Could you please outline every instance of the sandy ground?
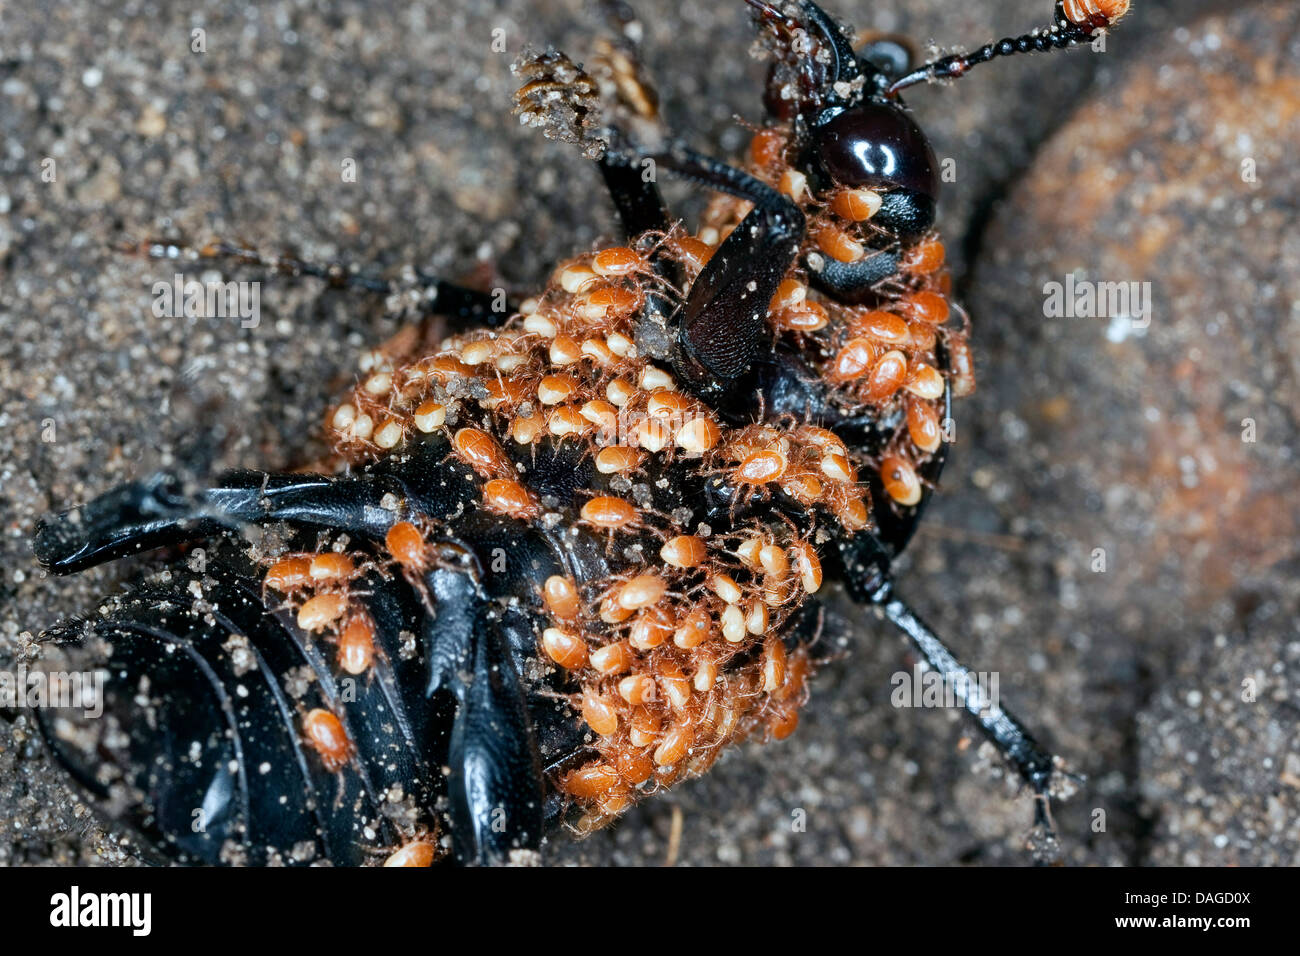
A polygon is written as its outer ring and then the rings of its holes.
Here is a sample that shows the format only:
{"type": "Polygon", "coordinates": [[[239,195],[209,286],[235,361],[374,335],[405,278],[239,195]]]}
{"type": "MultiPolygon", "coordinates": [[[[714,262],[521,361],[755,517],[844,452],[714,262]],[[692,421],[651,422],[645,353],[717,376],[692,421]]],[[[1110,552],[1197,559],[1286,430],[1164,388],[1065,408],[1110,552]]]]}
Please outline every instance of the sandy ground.
{"type": "MultiPolygon", "coordinates": [[[[1103,865],[1300,863],[1300,654],[1295,439],[1300,330],[1299,182],[1286,148],[1298,140],[1300,21],[1290,4],[1234,3],[1221,17],[1197,0],[1143,0],[1105,50],[1012,60],[977,71],[954,88],[918,90],[911,98],[940,155],[958,163],[941,212],[960,289],[973,314],[981,390],[960,409],[958,443],[931,519],[899,570],[903,590],[977,669],[999,671],[1004,698],[1089,780],[1058,813],[1066,863],[1103,865]],[[1152,320],[1045,318],[1042,287],[1068,275],[1152,283],[1152,320]]],[[[525,43],[558,45],[581,60],[601,17],[579,2],[445,3],[238,4],[78,3],[0,9],[0,661],[24,653],[31,635],[117,586],[127,567],[51,580],[34,567],[28,542],[35,517],[157,468],[281,467],[310,458],[319,414],[351,373],[357,351],[395,331],[378,304],[308,284],[264,282],[261,326],[155,319],[148,305],[158,267],[112,253],[110,242],[171,231],[200,239],[215,233],[392,270],[405,263],[528,289],[557,258],[616,232],[594,170],[509,117],[510,61],[525,43]],[[340,164],[355,159],[357,182],[340,183],[340,164]],[[205,30],[206,53],[191,52],[193,29],[205,30]]],[[[1031,808],[967,740],[969,728],[948,711],[893,709],[889,679],[905,659],[898,639],[841,604],[851,652],[821,675],[799,732],[784,744],[738,748],[711,773],[631,812],[616,829],[550,849],[555,863],[662,863],[679,813],[681,864],[1021,864],[1031,808]]],[[[699,146],[727,155],[747,140],[739,119],[759,117],[758,78],[742,5],[675,4],[640,1],[646,57],[671,123],[699,146]]],[[[119,841],[64,787],[22,719],[0,725],[0,863],[130,862],[119,841]]],[[[981,42],[1046,20],[1048,0],[857,0],[832,11],[856,23],[947,45],[981,42]]]]}

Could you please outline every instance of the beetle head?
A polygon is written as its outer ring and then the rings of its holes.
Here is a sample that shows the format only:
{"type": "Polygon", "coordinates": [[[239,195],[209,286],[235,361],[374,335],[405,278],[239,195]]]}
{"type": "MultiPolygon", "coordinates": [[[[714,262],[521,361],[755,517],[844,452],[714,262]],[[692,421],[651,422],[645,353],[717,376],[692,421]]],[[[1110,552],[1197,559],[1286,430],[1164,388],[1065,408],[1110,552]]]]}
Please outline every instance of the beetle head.
{"type": "Polygon", "coordinates": [[[748,0],[761,23],[764,44],[773,57],[764,101],[774,120],[791,123],[799,156],[797,161],[816,193],[839,187],[868,187],[882,192],[887,199],[876,223],[904,234],[922,235],[932,225],[938,190],[937,161],[928,139],[909,113],[888,91],[906,61],[856,54],[847,35],[831,17],[811,0],[790,3],[779,9],[760,0],[748,0]]]}
{"type": "Polygon", "coordinates": [[[898,99],[899,91],[921,83],[961,78],[977,65],[1005,56],[1061,49],[1096,38],[1128,12],[1131,0],[1056,0],[1053,21],[1047,26],[968,51],[952,53],[912,69],[898,43],[876,43],[858,53],[841,27],[811,0],[747,0],[760,24],[763,44],[773,59],[764,100],[774,122],[791,126],[794,164],[805,174],[815,195],[837,187],[866,187],[880,192],[886,204],[873,223],[906,239],[924,234],[932,225],[938,189],[935,156],[927,138],[898,99]]]}

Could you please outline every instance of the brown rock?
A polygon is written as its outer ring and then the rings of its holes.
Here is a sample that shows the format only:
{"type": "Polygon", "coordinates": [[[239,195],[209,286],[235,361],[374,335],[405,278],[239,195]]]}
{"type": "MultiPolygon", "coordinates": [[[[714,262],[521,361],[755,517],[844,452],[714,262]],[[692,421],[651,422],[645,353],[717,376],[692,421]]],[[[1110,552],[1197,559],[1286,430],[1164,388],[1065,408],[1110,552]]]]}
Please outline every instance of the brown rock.
{"type": "MultiPolygon", "coordinates": [[[[1300,131],[1300,10],[1274,2],[1191,22],[1155,45],[1104,94],[1089,102],[1045,148],[1004,205],[987,236],[971,302],[982,392],[962,413],[976,430],[971,467],[991,470],[1010,490],[988,521],[992,531],[1030,534],[1032,555],[1057,569],[1058,607],[1006,585],[1003,602],[1034,601],[1041,645],[1054,634],[1087,647],[1078,694],[1055,719],[1081,736],[1097,775],[1119,770],[1128,789],[1142,779],[1147,802],[1140,812],[1157,830],[1129,846],[1134,859],[1166,863],[1281,861],[1296,851],[1223,842],[1222,820],[1170,827],[1189,788],[1206,808],[1236,798],[1261,835],[1295,841],[1295,832],[1263,825],[1268,787],[1244,795],[1242,775],[1221,770],[1230,753],[1246,763],[1281,765],[1280,700],[1240,701],[1240,682],[1255,667],[1294,688],[1299,663],[1288,649],[1299,590],[1293,573],[1300,522],[1300,470],[1295,459],[1300,339],[1300,176],[1293,154],[1300,131]],[[1129,316],[1054,317],[1042,309],[1049,283],[1065,284],[1072,273],[1078,287],[1105,282],[1150,283],[1150,325],[1129,316]],[[1150,692],[1156,710],[1131,724],[1150,692]],[[1105,549],[1106,572],[1093,573],[1096,548],[1105,549]],[[1222,649],[1250,641],[1249,652],[1222,649]],[[1003,428],[980,433],[1000,416],[1003,428]]],[[[1111,811],[1112,830],[1143,827],[1131,795],[1106,798],[1094,790],[1083,798],[1111,811]]],[[[1276,794],[1295,814],[1295,790],[1276,794]]]]}

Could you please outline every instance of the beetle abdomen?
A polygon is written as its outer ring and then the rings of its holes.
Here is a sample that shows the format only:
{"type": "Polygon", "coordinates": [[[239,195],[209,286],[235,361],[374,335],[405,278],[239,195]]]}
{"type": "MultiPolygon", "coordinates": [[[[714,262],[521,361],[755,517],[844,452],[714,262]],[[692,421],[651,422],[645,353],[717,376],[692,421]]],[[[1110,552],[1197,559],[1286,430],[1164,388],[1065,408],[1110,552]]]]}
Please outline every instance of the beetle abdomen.
{"type": "Polygon", "coordinates": [[[43,728],[57,755],[89,789],[143,836],[157,854],[185,863],[305,863],[328,859],[344,865],[365,862],[367,850],[397,844],[438,790],[438,753],[446,744],[424,702],[422,662],[403,651],[401,635],[412,629],[418,611],[409,590],[380,583],[365,600],[366,612],[376,621],[372,679],[341,683],[329,647],[309,639],[286,614],[264,606],[259,568],[230,542],[221,542],[199,571],[193,563],[176,565],[141,588],[107,604],[104,613],[88,622],[64,625],[45,636],[79,669],[98,666],[105,670],[104,719],[82,721],[66,711],[40,712],[43,728]],[[314,750],[304,722],[317,710],[338,716],[352,751],[336,763],[314,750]]]}

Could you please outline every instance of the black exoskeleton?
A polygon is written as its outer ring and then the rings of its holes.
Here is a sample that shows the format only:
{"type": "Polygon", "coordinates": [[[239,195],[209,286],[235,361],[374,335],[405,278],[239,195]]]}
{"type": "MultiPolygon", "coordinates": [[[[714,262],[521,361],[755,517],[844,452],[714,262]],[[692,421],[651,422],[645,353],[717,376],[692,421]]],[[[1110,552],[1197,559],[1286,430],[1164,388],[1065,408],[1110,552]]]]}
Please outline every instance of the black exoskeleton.
{"type": "MultiPolygon", "coordinates": [[[[186,559],[84,620],[67,621],[45,632],[47,668],[101,665],[108,673],[104,719],[87,721],[63,711],[38,712],[45,738],[79,783],[142,836],[146,852],[161,859],[193,863],[365,863],[427,829],[445,830],[456,861],[493,865],[528,859],[565,815],[568,800],[554,781],[589,756],[592,738],[573,717],[563,674],[540,659],[538,588],[556,574],[584,587],[615,576],[649,535],[628,547],[575,518],[587,497],[621,490],[573,445],[556,440],[508,450],[517,471],[556,522],[522,521],[482,509],[474,475],[437,431],[377,461],[335,476],[234,471],[197,485],[165,473],[118,488],[78,508],[41,519],[34,542],[36,558],[61,575],[149,549],[189,549],[186,559]],[[336,546],[374,556],[347,588],[375,625],[376,666],[360,679],[341,678],[321,646],[264,587],[262,555],[336,546]],[[301,738],[299,719],[315,707],[337,714],[357,752],[338,772],[321,765],[301,738]],[[383,560],[386,536],[399,521],[435,528],[428,567],[406,573],[383,560]]],[[[848,263],[820,253],[808,242],[808,207],[759,177],[669,140],[644,148],[615,123],[608,127],[598,164],[631,245],[646,235],[669,236],[677,227],[641,161],[752,205],[690,283],[664,242],[649,257],[660,284],[641,306],[668,330],[666,365],[688,393],[728,424],[811,422],[831,431],[863,461],[878,461],[904,429],[902,405],[887,411],[844,401],[840,388],[808,354],[769,326],[768,307],[793,270],[833,303],[872,307],[889,303],[910,249],[933,229],[939,182],[934,152],[897,94],[915,82],[956,77],[985,59],[1085,42],[1108,22],[1073,23],[1059,2],[1051,28],[912,69],[891,40],[855,52],[841,28],[810,0],[776,5],[750,0],[774,57],[766,101],[772,117],[793,131],[788,154],[812,197],[859,186],[880,192],[864,257],[848,263]]],[[[830,537],[821,553],[829,574],[900,629],[927,665],[953,681],[973,719],[1035,793],[1038,823],[1048,835],[1055,761],[1007,710],[982,696],[965,668],[893,590],[891,567],[912,536],[945,461],[941,447],[917,468],[926,493],[913,505],[894,502],[875,469],[863,472],[871,508],[869,528],[830,537]]],[[[785,493],[757,492],[685,457],[647,465],[637,504],[648,513],[667,516],[685,509],[717,535],[756,515],[804,532],[815,526],[811,512],[785,493]]],[[[452,331],[504,322],[488,295],[424,276],[425,310],[445,317],[452,331]]],[[[219,243],[208,256],[386,294],[394,287],[336,266],[320,267],[219,243]]],[[[822,648],[817,603],[809,598],[779,635],[787,648],[822,648]]],[[[951,372],[943,338],[934,349],[941,373],[951,372]]],[[[937,403],[947,419],[953,398],[950,381],[937,403]]]]}

